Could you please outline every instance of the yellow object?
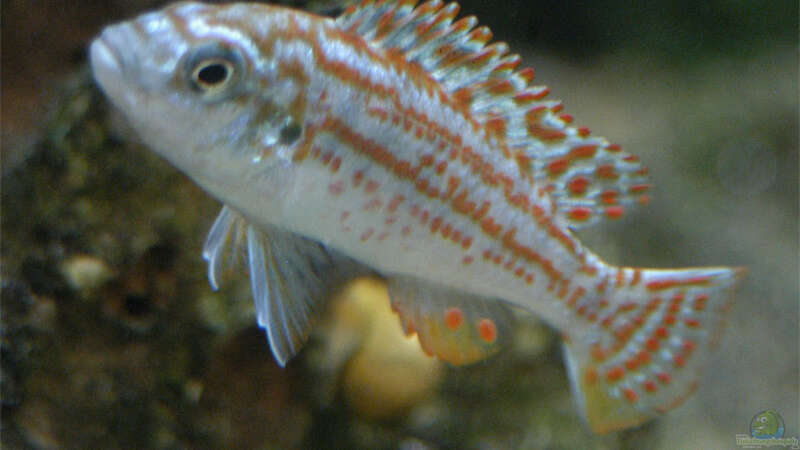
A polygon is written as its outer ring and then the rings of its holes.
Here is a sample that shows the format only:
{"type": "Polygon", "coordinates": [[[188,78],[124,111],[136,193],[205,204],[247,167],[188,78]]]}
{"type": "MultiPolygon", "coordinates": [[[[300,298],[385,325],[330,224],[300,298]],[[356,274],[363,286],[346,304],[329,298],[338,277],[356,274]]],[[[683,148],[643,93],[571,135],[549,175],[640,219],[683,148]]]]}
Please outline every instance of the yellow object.
{"type": "Polygon", "coordinates": [[[427,356],[422,350],[415,336],[406,336],[401,327],[397,316],[392,312],[385,283],[372,279],[360,279],[352,283],[343,293],[334,310],[335,321],[362,332],[360,346],[344,370],[342,390],[345,398],[359,415],[371,418],[388,418],[401,413],[433,394],[442,376],[442,363],[435,358],[427,356]]]}

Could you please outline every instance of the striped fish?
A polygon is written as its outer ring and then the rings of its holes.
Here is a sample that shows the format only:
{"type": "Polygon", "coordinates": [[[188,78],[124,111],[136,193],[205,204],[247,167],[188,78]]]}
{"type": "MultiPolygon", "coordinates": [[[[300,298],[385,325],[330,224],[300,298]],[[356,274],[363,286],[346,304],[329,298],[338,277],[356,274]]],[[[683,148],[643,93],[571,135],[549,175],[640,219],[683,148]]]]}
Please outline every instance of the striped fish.
{"type": "Polygon", "coordinates": [[[203,248],[213,288],[238,259],[247,263],[258,317],[277,361],[283,366],[303,345],[330,285],[365,268],[387,278],[392,304],[408,334],[416,333],[423,350],[455,365],[470,364],[495,354],[511,337],[514,321],[512,305],[532,312],[563,333],[565,356],[575,397],[590,426],[599,433],[637,425],[680,403],[695,388],[699,369],[715,341],[741,268],[648,269],[608,265],[581,244],[572,230],[623,216],[628,208],[648,202],[647,172],[636,156],[574,124],[559,102],[548,99],[549,88],[533,84],[533,69],[519,69],[520,59],[471,16],[456,20],[459,5],[433,0],[417,5],[415,0],[369,0],[351,7],[335,20],[289,9],[259,4],[208,5],[183,2],[108,28],[91,44],[91,62],[95,77],[112,102],[122,110],[146,143],[224,204],[203,248]]]}

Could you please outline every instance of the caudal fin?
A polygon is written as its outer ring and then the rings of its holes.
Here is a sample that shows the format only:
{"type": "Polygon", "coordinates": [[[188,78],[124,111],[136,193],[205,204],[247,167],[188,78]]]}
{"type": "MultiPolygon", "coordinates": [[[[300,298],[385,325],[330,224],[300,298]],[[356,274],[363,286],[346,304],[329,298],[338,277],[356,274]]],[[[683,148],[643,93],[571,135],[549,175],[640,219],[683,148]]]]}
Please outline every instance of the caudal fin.
{"type": "Polygon", "coordinates": [[[729,308],[735,282],[744,273],[744,269],[718,267],[662,270],[619,268],[614,285],[599,289],[596,318],[586,335],[565,340],[565,355],[574,394],[586,419],[595,432],[604,433],[640,424],[679,404],[695,389],[701,367],[717,341],[723,325],[725,312],[729,308]]]}

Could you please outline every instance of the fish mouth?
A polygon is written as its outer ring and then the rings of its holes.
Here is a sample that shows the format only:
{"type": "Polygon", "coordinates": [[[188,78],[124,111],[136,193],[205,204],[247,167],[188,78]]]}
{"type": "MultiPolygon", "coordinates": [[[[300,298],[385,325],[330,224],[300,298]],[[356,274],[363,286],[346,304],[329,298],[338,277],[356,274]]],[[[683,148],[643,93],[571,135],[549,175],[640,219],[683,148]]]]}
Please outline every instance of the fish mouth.
{"type": "Polygon", "coordinates": [[[90,47],[90,61],[93,73],[97,75],[114,74],[118,76],[122,75],[122,68],[119,57],[109,44],[101,36],[93,41],[90,47]]]}
{"type": "Polygon", "coordinates": [[[131,59],[134,55],[127,55],[127,63],[125,54],[119,50],[130,46],[132,35],[126,28],[130,28],[123,24],[118,24],[106,28],[92,43],[90,47],[90,63],[95,77],[104,90],[110,91],[126,78],[126,67],[131,67],[131,59]],[[130,43],[126,46],[126,41],[130,43]]]}

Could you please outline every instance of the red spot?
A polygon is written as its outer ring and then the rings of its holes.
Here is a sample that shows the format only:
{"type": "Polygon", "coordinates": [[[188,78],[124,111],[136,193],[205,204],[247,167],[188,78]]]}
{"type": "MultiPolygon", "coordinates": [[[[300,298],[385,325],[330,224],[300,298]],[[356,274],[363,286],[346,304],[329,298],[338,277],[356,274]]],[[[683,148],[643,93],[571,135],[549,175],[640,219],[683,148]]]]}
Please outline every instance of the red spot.
{"type": "Polygon", "coordinates": [[[650,197],[647,195],[643,195],[639,197],[638,202],[643,205],[647,205],[650,201],[650,197]]]}
{"type": "Polygon", "coordinates": [[[567,124],[568,124],[572,123],[574,119],[572,115],[568,114],[564,113],[566,114],[561,114],[559,117],[561,120],[567,124]]]}
{"type": "Polygon", "coordinates": [[[629,312],[634,310],[637,308],[637,304],[634,302],[628,301],[630,302],[625,302],[619,305],[619,311],[625,312],[629,312]]]}
{"type": "Polygon", "coordinates": [[[324,164],[322,165],[327,165],[331,160],[333,156],[332,152],[327,152],[322,156],[321,161],[324,164]]]}
{"type": "Polygon", "coordinates": [[[651,186],[648,184],[635,184],[637,185],[633,185],[629,188],[629,192],[634,193],[641,193],[648,190],[651,186]]]}
{"type": "Polygon", "coordinates": [[[566,138],[566,134],[561,130],[545,127],[537,123],[528,123],[528,130],[531,135],[544,141],[560,141],[566,138]]]}
{"type": "Polygon", "coordinates": [[[357,171],[353,173],[353,185],[356,187],[360,186],[360,185],[363,180],[364,176],[364,172],[360,170],[357,171]]]}
{"type": "Polygon", "coordinates": [[[701,294],[695,298],[694,305],[694,307],[693,305],[695,311],[702,311],[706,308],[706,303],[709,297],[705,294],[701,294]]]}
{"type": "Polygon", "coordinates": [[[590,352],[595,361],[600,362],[604,360],[607,356],[607,353],[603,347],[599,344],[594,344],[591,348],[590,352]]]}
{"type": "MultiPolygon", "coordinates": [[[[490,236],[497,237],[502,230],[502,226],[498,223],[496,223],[492,217],[487,217],[481,222],[481,226],[484,231],[490,236]]],[[[511,232],[516,230],[512,229],[511,232]]]]}
{"type": "Polygon", "coordinates": [[[468,236],[464,238],[462,242],[462,246],[464,249],[468,249],[470,248],[473,241],[473,238],[470,236],[468,236]]]}
{"type": "Polygon", "coordinates": [[[469,265],[470,264],[474,261],[474,257],[470,255],[467,256],[466,256],[462,259],[462,263],[465,265],[469,265]]]}
{"type": "Polygon", "coordinates": [[[446,326],[452,330],[458,329],[462,324],[464,320],[464,312],[460,308],[454,307],[449,307],[445,312],[444,319],[446,326]]]}
{"type": "Polygon", "coordinates": [[[686,362],[686,361],[682,354],[678,354],[674,356],[673,361],[674,366],[678,368],[681,368],[685,366],[686,362]]]}
{"type": "Polygon", "coordinates": [[[610,164],[604,164],[596,167],[595,172],[596,176],[600,178],[609,179],[615,179],[619,177],[619,174],[615,170],[614,166],[610,164]]]}
{"type": "Polygon", "coordinates": [[[379,183],[373,180],[368,180],[365,186],[365,192],[370,193],[372,193],[376,191],[380,185],[379,184],[379,183]]]}
{"type": "Polygon", "coordinates": [[[403,202],[405,198],[404,196],[400,195],[395,195],[391,200],[387,206],[388,211],[391,212],[395,212],[399,206],[401,202],[403,202]]]}
{"type": "Polygon", "coordinates": [[[623,378],[625,374],[625,369],[620,366],[615,366],[607,371],[606,376],[606,380],[609,382],[615,382],[623,378]]]}
{"type": "Polygon", "coordinates": [[[436,165],[435,170],[437,174],[442,175],[445,171],[447,168],[447,161],[443,160],[436,165]]]}
{"type": "Polygon", "coordinates": [[[434,162],[434,156],[431,154],[425,154],[420,157],[420,165],[425,167],[430,166],[432,166],[434,162]]]}
{"type": "Polygon", "coordinates": [[[339,195],[344,191],[344,182],[340,180],[330,184],[328,188],[330,194],[338,196],[339,195]]]}
{"type": "Polygon", "coordinates": [[[700,321],[695,318],[686,318],[685,321],[686,326],[690,328],[696,328],[700,327],[700,321]]]}
{"type": "Polygon", "coordinates": [[[569,215],[572,220],[579,221],[585,221],[589,219],[592,214],[592,210],[587,207],[576,207],[569,210],[569,215]]]}
{"type": "Polygon", "coordinates": [[[447,239],[449,238],[452,232],[452,225],[448,223],[446,223],[443,227],[441,233],[444,238],[447,239]]]}
{"type": "Polygon", "coordinates": [[[380,198],[376,196],[363,205],[362,209],[365,211],[374,210],[379,208],[382,206],[382,202],[380,198]]]}
{"type": "Polygon", "coordinates": [[[374,229],[372,228],[370,228],[361,234],[360,239],[363,242],[367,241],[374,233],[374,229]]]}
{"type": "Polygon", "coordinates": [[[382,232],[377,236],[377,240],[380,241],[386,240],[384,239],[389,236],[389,233],[387,232],[382,232]]]}
{"type": "Polygon", "coordinates": [[[484,318],[479,321],[477,326],[480,337],[487,343],[494,343],[497,338],[497,329],[495,324],[493,320],[486,318],[484,318]]]}
{"type": "Polygon", "coordinates": [[[634,403],[638,400],[638,394],[633,390],[629,388],[622,389],[625,396],[629,402],[634,403]]]}
{"type": "Polygon", "coordinates": [[[630,285],[633,286],[637,285],[641,280],[641,270],[639,269],[634,269],[633,272],[633,276],[630,285]]]}
{"type": "Polygon", "coordinates": [[[629,324],[626,324],[614,330],[614,334],[617,339],[621,341],[627,341],[630,337],[633,331],[633,327],[629,324]]]}
{"type": "Polygon", "coordinates": [[[430,229],[432,233],[436,233],[438,231],[442,224],[443,219],[439,216],[437,216],[431,221],[431,225],[430,229]]]}
{"type": "Polygon", "coordinates": [[[662,326],[657,328],[656,329],[654,334],[659,338],[662,339],[666,339],[669,335],[669,330],[662,326]]]}
{"type": "Polygon", "coordinates": [[[535,73],[533,68],[532,67],[528,67],[518,71],[516,74],[519,77],[523,79],[526,84],[526,85],[533,81],[535,77],[535,73]]]}
{"type": "Polygon", "coordinates": [[[662,322],[666,325],[669,326],[673,326],[676,321],[676,319],[674,315],[670,314],[667,315],[666,314],[662,322]]]}
{"type": "Polygon", "coordinates": [[[407,226],[403,226],[401,230],[401,234],[404,236],[408,236],[411,232],[411,227],[406,225],[407,226]]]}
{"type": "Polygon", "coordinates": [[[571,157],[576,158],[592,158],[596,154],[597,146],[595,145],[584,145],[573,148],[570,152],[571,157]]]}
{"type": "Polygon", "coordinates": [[[646,392],[651,393],[656,391],[657,387],[656,383],[651,380],[645,380],[643,383],[643,387],[646,392]]]}
{"type": "Polygon", "coordinates": [[[493,134],[497,136],[504,136],[506,133],[506,129],[507,125],[505,119],[502,117],[493,117],[486,121],[486,128],[489,134],[493,134]]]}
{"type": "Polygon", "coordinates": [[[547,165],[547,169],[552,176],[558,175],[562,173],[567,169],[569,165],[569,161],[564,158],[560,158],[551,162],[547,165]]]}
{"type": "Polygon", "coordinates": [[[657,339],[650,337],[652,338],[648,338],[645,342],[645,346],[649,351],[653,352],[657,351],[660,347],[660,343],[657,339]]]}
{"type": "Polygon", "coordinates": [[[427,223],[430,216],[430,212],[427,210],[423,210],[421,214],[421,215],[420,219],[423,224],[426,224],[427,223]]]}
{"type": "Polygon", "coordinates": [[[550,92],[550,88],[544,87],[543,89],[538,92],[534,93],[534,97],[536,100],[540,100],[547,96],[550,92]]]}
{"type": "Polygon", "coordinates": [[[598,375],[597,370],[593,367],[591,367],[586,370],[585,375],[585,382],[587,385],[591,385],[595,383],[598,379],[598,375]]]}
{"type": "Polygon", "coordinates": [[[584,138],[589,136],[591,133],[590,129],[586,127],[579,127],[577,131],[579,136],[584,138]]]}
{"type": "Polygon", "coordinates": [[[584,194],[590,183],[590,181],[587,177],[579,176],[574,178],[567,184],[567,188],[575,195],[579,195],[584,194]]]}
{"type": "Polygon", "coordinates": [[[647,351],[643,350],[637,354],[637,358],[639,362],[640,365],[644,365],[649,364],[651,359],[650,355],[647,351]]]}
{"type": "Polygon", "coordinates": [[[340,167],[342,161],[340,157],[335,157],[331,165],[331,169],[334,173],[338,171],[340,167]]]}
{"type": "Polygon", "coordinates": [[[682,345],[683,348],[686,353],[690,353],[694,350],[695,350],[697,345],[694,341],[688,340],[684,340],[684,341],[682,345]]]}
{"type": "Polygon", "coordinates": [[[660,372],[656,374],[656,376],[662,384],[667,384],[671,383],[672,379],[672,378],[668,373],[664,372],[660,372]]]}
{"type": "Polygon", "coordinates": [[[525,282],[530,285],[533,284],[534,280],[534,276],[532,273],[528,273],[525,277],[525,282]]]}
{"type": "Polygon", "coordinates": [[[604,191],[600,194],[601,200],[604,203],[608,205],[615,205],[618,201],[618,192],[615,190],[609,189],[604,191]]]}
{"type": "Polygon", "coordinates": [[[605,212],[606,216],[612,219],[617,219],[623,216],[625,212],[625,211],[624,207],[620,206],[610,206],[606,208],[605,207],[605,212]]]}
{"type": "Polygon", "coordinates": [[[625,368],[626,366],[627,370],[631,371],[635,370],[638,366],[639,365],[639,361],[634,358],[630,358],[632,359],[628,359],[625,363],[625,368]]]}

